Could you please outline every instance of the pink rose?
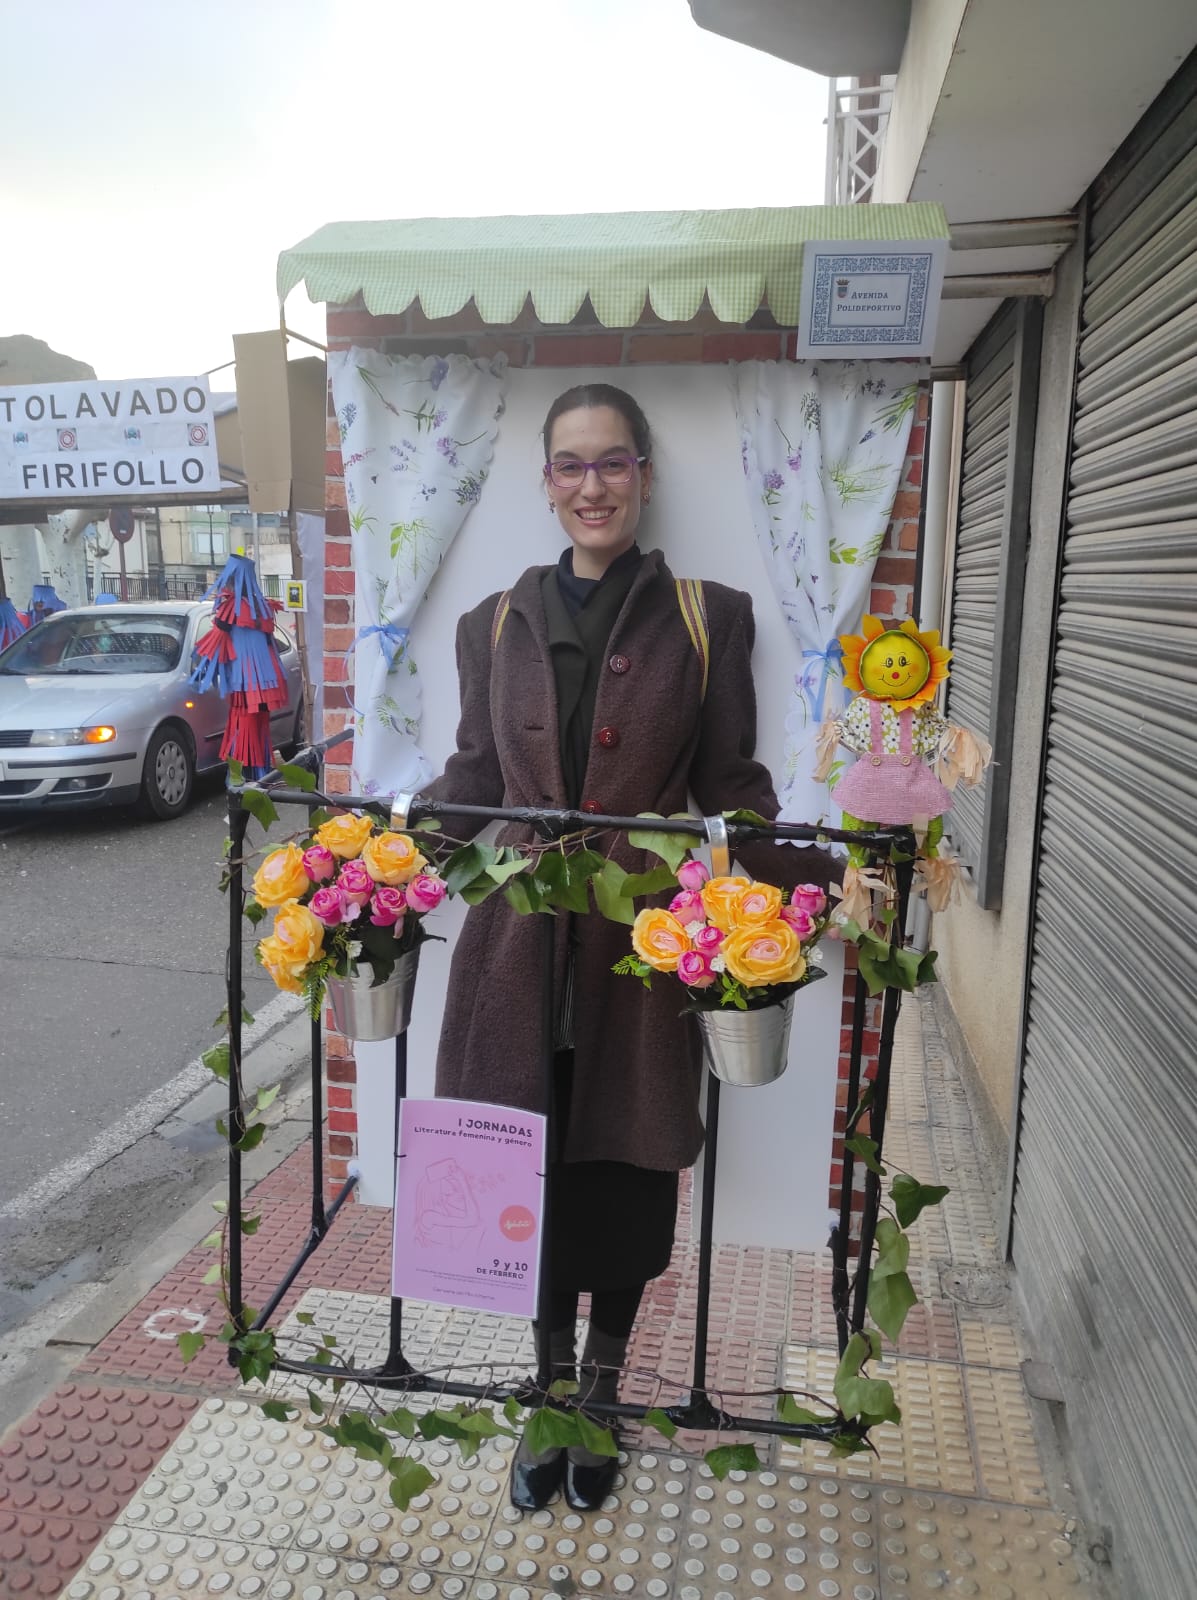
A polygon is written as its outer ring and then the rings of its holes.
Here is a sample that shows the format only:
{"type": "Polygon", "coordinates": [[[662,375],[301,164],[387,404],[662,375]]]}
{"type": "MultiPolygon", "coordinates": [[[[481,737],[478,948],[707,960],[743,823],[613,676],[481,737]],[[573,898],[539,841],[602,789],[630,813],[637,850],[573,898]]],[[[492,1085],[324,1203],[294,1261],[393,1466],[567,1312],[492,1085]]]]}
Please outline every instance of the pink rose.
{"type": "Polygon", "coordinates": [[[336,859],[333,854],[327,847],[317,844],[304,851],[302,857],[302,866],[308,878],[313,882],[322,883],[332,876],[336,867],[336,859]]]}
{"type": "Polygon", "coordinates": [[[703,928],[694,936],[693,941],[695,949],[708,959],[716,953],[725,938],[724,931],[712,924],[703,928]]]}
{"type": "Polygon", "coordinates": [[[421,914],[435,909],[445,897],[447,891],[444,879],[425,873],[421,873],[410,881],[406,887],[407,903],[413,911],[421,914]]]}
{"type": "Polygon", "coordinates": [[[364,863],[359,859],[351,859],[343,865],[337,879],[337,883],[347,900],[360,907],[366,905],[370,900],[376,886],[364,863]]]}
{"type": "Polygon", "coordinates": [[[383,927],[393,926],[402,919],[406,906],[405,894],[402,887],[381,885],[375,889],[371,902],[371,923],[383,927]]]}
{"type": "Polygon", "coordinates": [[[692,891],[699,891],[708,880],[710,875],[703,863],[697,860],[688,860],[681,865],[677,873],[678,882],[682,889],[692,891]]]}
{"type": "MultiPolygon", "coordinates": [[[[333,884],[329,884],[317,889],[308,905],[308,909],[325,927],[333,927],[351,919],[348,915],[351,906],[341,888],[333,884]]],[[[355,916],[357,908],[353,907],[355,916]]]]}
{"type": "Polygon", "coordinates": [[[685,927],[694,920],[706,923],[706,913],[701,895],[697,889],[685,889],[674,897],[669,906],[669,910],[685,927]]]}
{"type": "Polygon", "coordinates": [[[816,884],[798,885],[792,892],[789,903],[791,907],[798,908],[817,918],[823,913],[827,905],[827,896],[816,884]]]}
{"type": "Polygon", "coordinates": [[[800,940],[808,939],[814,934],[816,926],[815,918],[807,911],[792,904],[781,909],[780,918],[791,926],[800,940]]]}
{"type": "Polygon", "coordinates": [[[696,950],[685,951],[680,957],[676,971],[680,980],[692,989],[706,989],[715,983],[717,977],[710,967],[707,958],[696,950]]]}

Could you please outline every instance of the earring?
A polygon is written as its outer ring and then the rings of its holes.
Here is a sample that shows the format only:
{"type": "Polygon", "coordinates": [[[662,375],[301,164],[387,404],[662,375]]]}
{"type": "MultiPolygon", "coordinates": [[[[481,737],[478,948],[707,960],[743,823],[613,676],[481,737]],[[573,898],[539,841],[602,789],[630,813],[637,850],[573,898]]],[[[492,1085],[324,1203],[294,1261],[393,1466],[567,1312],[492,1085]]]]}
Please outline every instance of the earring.
{"type": "Polygon", "coordinates": [[[550,497],[546,502],[547,509],[550,515],[555,515],[556,511],[556,507],[554,502],[550,497]]]}
{"type": "Polygon", "coordinates": [[[646,493],[642,495],[642,504],[646,505],[650,502],[651,498],[651,493],[646,493]]]}

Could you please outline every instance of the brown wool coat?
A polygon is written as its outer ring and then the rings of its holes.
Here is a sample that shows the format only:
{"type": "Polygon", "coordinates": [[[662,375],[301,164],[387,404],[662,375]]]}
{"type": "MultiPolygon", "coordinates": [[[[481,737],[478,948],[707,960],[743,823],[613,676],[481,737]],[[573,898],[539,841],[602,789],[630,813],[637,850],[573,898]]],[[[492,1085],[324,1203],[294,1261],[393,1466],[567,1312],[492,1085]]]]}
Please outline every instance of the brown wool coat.
{"type": "MultiPolygon", "coordinates": [[[[674,581],[659,552],[646,553],[612,630],[597,698],[582,801],[611,816],[686,811],[689,790],[704,815],[746,807],[773,818],[778,805],[769,774],[753,757],[756,715],[750,659],[754,632],[750,597],[719,584],[704,584],[711,645],[710,683],[703,701],[700,664],[677,603],[674,581]]],[[[574,1086],[563,1150],[566,1161],[615,1160],[664,1171],[692,1165],[701,1147],[699,1042],[693,1022],[679,1018],[684,996],[674,979],[658,977],[649,993],[637,979],[612,975],[611,965],[630,950],[629,928],[593,914],[572,919],[575,938],[574,1086]]],[[[461,619],[456,640],[462,702],[457,750],[425,797],[499,807],[566,805],[554,681],[540,582],[546,568],[532,568],[517,581],[497,648],[490,645],[498,594],[488,598],[461,619]]],[[[541,917],[518,915],[499,893],[469,912],[454,954],[437,1068],[437,1094],[541,1110],[541,917]]],[[[736,853],[746,870],[783,886],[809,881],[826,885],[835,875],[833,860],[820,850],[759,844],[736,853]]],[[[627,870],[642,871],[656,862],[619,837],[611,853],[627,870]]],[[[568,917],[555,919],[557,986],[564,973],[568,917]]],[[[501,844],[530,839],[528,828],[512,824],[499,835],[501,844]]],[[[469,830],[450,820],[447,830],[459,837],[469,830]]]]}

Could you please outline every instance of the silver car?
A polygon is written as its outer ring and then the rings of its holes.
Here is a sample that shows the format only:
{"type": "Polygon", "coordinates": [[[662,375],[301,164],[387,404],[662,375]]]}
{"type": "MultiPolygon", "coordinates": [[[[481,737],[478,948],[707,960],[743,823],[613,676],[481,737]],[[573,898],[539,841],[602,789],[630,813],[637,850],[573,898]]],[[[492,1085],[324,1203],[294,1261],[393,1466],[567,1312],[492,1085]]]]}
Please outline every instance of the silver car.
{"type": "MultiPolygon", "coordinates": [[[[196,772],[220,767],[219,748],[227,721],[229,703],[214,690],[199,692],[187,682],[196,645],[214,623],[211,603],[195,602],[92,605],[60,612],[42,621],[0,654],[0,809],[28,813],[51,807],[137,802],[143,813],[163,819],[178,816],[188,805],[196,772]]],[[[302,677],[297,648],[281,625],[274,634],[289,686],[287,706],[271,717],[272,746],[298,744],[302,734],[302,677]]]]}

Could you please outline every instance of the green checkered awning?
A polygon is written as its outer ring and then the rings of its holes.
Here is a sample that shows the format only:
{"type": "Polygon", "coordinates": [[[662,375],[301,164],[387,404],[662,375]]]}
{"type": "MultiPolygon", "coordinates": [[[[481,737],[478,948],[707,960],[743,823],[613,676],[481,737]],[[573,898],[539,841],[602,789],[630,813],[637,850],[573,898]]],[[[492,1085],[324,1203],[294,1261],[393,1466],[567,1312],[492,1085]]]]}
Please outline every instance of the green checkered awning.
{"type": "Polygon", "coordinates": [[[659,320],[686,321],[696,314],[705,295],[719,320],[743,324],[765,303],[781,325],[798,324],[803,241],[899,241],[947,238],[948,229],[942,206],[931,203],[736,210],[418,219],[328,224],[279,256],[277,278],[280,304],[301,281],[312,301],[345,304],[360,296],[373,315],[398,314],[418,300],[426,317],[448,317],[473,300],[484,322],[507,325],[518,316],[528,296],[543,323],[569,323],[588,296],[601,323],[610,327],[632,327],[648,305],[659,320]]]}

